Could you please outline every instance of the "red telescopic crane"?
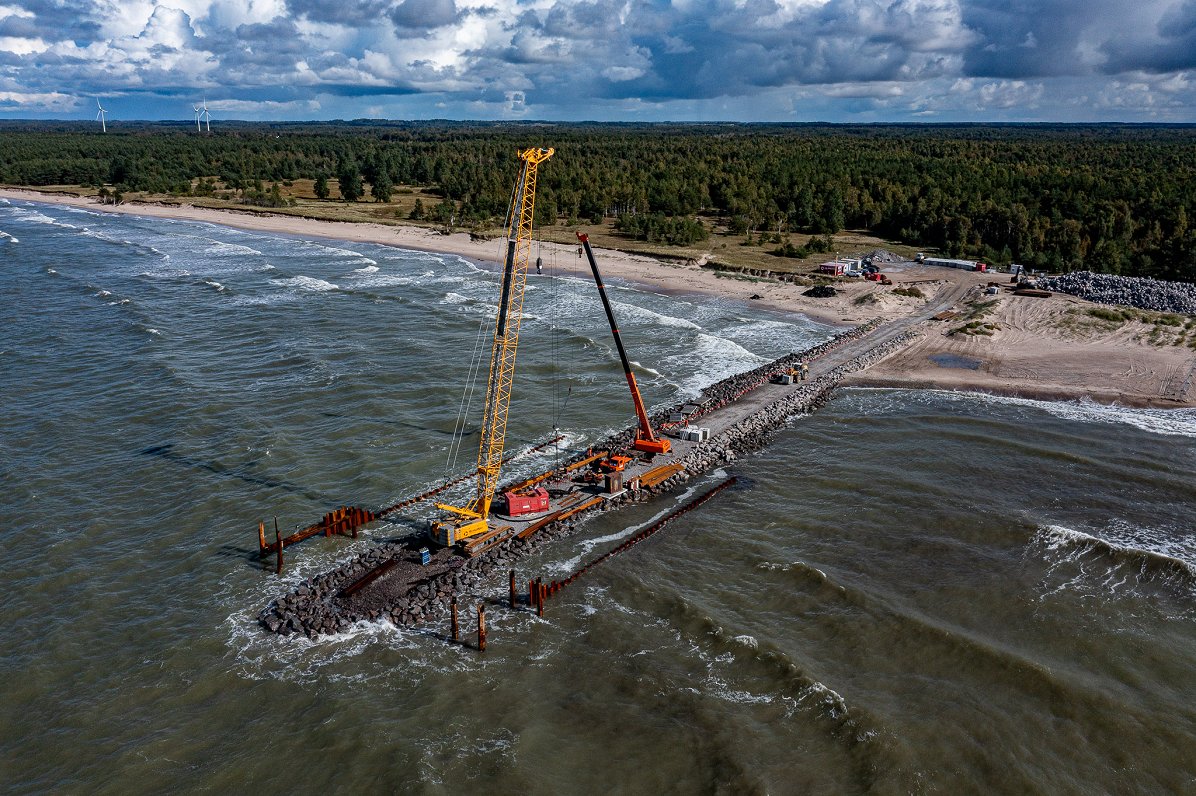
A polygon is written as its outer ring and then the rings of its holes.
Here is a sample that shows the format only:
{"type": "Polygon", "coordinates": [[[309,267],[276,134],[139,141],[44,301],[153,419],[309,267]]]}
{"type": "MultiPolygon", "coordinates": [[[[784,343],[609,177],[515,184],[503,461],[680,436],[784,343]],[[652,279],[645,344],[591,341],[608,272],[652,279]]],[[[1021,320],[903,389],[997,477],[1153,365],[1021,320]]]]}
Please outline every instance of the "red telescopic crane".
{"type": "Polygon", "coordinates": [[[644,406],[638,387],[622,342],[609,300],[606,294],[596,261],[586,234],[577,232],[577,237],[584,247],[609,323],[630,390],[640,426],[633,445],[635,450],[656,454],[667,454],[671,448],[669,440],[657,436],[654,432],[644,406]]]}

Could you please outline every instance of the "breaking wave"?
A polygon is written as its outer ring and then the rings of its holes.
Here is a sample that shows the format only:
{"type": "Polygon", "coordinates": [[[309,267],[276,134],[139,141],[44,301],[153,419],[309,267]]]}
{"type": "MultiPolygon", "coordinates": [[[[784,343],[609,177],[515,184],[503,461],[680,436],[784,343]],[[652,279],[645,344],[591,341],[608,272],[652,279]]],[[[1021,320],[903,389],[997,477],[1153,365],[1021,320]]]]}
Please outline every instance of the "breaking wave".
{"type": "Polygon", "coordinates": [[[1161,435],[1196,438],[1196,409],[1144,409],[1102,404],[1086,399],[1071,401],[1048,401],[1033,399],[990,395],[986,393],[939,391],[932,391],[934,395],[944,397],[948,400],[962,402],[1026,407],[1042,411],[1064,420],[1128,425],[1140,430],[1161,435]]]}
{"type": "Polygon", "coordinates": [[[1044,580],[1045,591],[1043,598],[1060,591],[1069,590],[1106,596],[1139,592],[1142,588],[1163,586],[1189,596],[1196,595],[1196,538],[1187,532],[1139,527],[1123,521],[1114,521],[1104,528],[1090,533],[1059,525],[1047,525],[1039,528],[1027,549],[1047,562],[1048,568],[1044,580]]]}
{"type": "Polygon", "coordinates": [[[315,292],[323,292],[327,291],[338,290],[340,286],[317,278],[300,275],[285,279],[271,280],[276,284],[281,286],[295,288],[315,292]]]}

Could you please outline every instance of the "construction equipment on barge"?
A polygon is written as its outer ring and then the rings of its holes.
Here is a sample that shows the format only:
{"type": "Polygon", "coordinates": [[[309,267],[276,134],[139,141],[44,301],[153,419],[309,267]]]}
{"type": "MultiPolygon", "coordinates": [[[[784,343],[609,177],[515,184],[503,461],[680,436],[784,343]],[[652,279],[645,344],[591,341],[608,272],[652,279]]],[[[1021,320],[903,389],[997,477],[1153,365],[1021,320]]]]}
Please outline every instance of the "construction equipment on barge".
{"type": "Polygon", "coordinates": [[[429,523],[428,533],[437,543],[447,546],[491,531],[490,521],[491,507],[499,481],[520,328],[523,316],[524,295],[531,249],[538,166],[553,155],[553,148],[530,148],[518,154],[523,163],[513,194],[507,231],[508,242],[497,318],[491,352],[490,367],[477,464],[477,486],[475,496],[466,506],[460,507],[439,503],[435,505],[446,515],[429,523]]]}

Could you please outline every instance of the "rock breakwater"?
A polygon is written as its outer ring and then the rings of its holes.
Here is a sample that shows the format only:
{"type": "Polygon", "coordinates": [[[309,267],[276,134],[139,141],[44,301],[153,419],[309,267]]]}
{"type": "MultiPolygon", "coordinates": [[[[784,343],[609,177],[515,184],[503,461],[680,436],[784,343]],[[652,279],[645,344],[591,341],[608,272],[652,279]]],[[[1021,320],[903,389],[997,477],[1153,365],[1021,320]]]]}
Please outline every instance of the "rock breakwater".
{"type": "MultiPolygon", "coordinates": [[[[529,553],[575,530],[586,517],[631,503],[647,501],[713,468],[733,462],[740,456],[761,449],[793,416],[814,411],[827,402],[833,389],[844,376],[869,367],[912,341],[919,333],[910,331],[871,348],[827,372],[786,392],[783,396],[688,452],[678,461],[684,469],[654,487],[622,493],[589,510],[548,526],[524,540],[516,537],[473,559],[461,557],[450,549],[438,550],[428,565],[421,564],[418,550],[427,543],[421,535],[413,534],[378,545],[333,570],[304,581],[290,593],[269,604],[259,615],[259,621],[268,632],[313,638],[345,631],[358,622],[388,621],[401,626],[413,626],[446,616],[452,597],[471,598],[529,553]],[[370,588],[346,595],[346,589],[381,566],[387,567],[386,575],[370,588]]],[[[709,415],[767,382],[769,375],[802,361],[810,362],[870,332],[878,323],[874,321],[843,333],[819,345],[723,380],[704,390],[699,412],[709,415]]],[[[629,445],[636,431],[632,427],[603,441],[597,447],[615,450],[629,445]]],[[[678,408],[658,413],[653,421],[660,422],[678,408]]]]}

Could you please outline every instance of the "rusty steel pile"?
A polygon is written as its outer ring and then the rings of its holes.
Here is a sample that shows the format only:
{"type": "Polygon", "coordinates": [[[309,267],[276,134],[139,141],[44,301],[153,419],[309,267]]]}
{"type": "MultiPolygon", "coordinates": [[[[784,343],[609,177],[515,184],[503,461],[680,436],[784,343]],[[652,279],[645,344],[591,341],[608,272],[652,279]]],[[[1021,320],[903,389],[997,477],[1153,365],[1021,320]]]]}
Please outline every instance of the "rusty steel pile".
{"type": "MultiPolygon", "coordinates": [[[[382,543],[328,572],[304,581],[293,591],[267,605],[258,616],[265,630],[284,635],[300,634],[312,638],[344,631],[358,621],[389,621],[401,626],[411,626],[446,617],[454,600],[464,601],[534,550],[572,532],[586,517],[631,503],[644,502],[718,466],[732,462],[740,455],[761,449],[792,416],[813,411],[825,404],[841,377],[871,365],[912,341],[919,333],[910,331],[875,346],[791,391],[681,456],[660,482],[599,500],[537,527],[534,534],[514,536],[474,558],[465,557],[451,547],[437,550],[425,565],[419,557],[426,538],[416,534],[382,543]]],[[[719,381],[703,391],[698,414],[710,415],[768,382],[770,374],[804,361],[809,363],[877,328],[874,321],[842,333],[824,343],[719,381]]],[[[630,446],[636,430],[633,426],[593,446],[614,451],[630,446]]],[[[653,424],[661,423],[684,404],[653,415],[653,424]]],[[[586,456],[584,451],[559,468],[558,474],[586,456]]]]}

